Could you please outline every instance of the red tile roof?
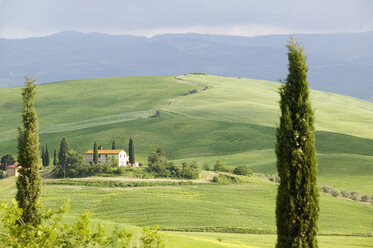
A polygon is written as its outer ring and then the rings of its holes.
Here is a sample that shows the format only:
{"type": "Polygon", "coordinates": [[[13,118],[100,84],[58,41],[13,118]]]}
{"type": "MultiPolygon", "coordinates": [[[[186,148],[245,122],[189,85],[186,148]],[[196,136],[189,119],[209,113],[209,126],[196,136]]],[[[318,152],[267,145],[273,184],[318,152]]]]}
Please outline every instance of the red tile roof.
{"type": "Polygon", "coordinates": [[[9,168],[16,168],[18,165],[18,163],[16,163],[14,164],[7,167],[9,168]]]}
{"type": "MultiPolygon", "coordinates": [[[[98,150],[98,154],[118,154],[123,150],[98,150]]],[[[93,150],[89,150],[85,153],[88,154],[93,154],[93,150]]]]}

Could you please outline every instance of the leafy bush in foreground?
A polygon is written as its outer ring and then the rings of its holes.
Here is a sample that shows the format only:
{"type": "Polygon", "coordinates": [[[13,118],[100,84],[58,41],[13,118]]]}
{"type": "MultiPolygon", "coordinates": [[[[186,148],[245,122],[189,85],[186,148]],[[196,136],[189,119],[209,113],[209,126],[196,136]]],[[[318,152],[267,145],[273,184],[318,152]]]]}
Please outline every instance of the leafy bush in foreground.
{"type": "Polygon", "coordinates": [[[5,211],[2,220],[4,229],[0,236],[0,242],[3,247],[45,248],[54,247],[66,247],[70,248],[79,247],[130,247],[153,248],[163,247],[160,236],[156,226],[152,229],[144,227],[142,235],[138,237],[132,233],[125,230],[120,230],[116,229],[109,235],[106,234],[102,226],[98,223],[96,231],[90,230],[89,225],[90,214],[85,212],[78,217],[75,223],[69,225],[60,223],[63,214],[68,211],[69,205],[65,203],[56,211],[42,207],[39,205],[40,215],[42,220],[41,224],[35,226],[29,223],[24,223],[22,219],[22,209],[17,207],[17,204],[14,200],[11,205],[4,201],[0,205],[0,210],[5,211]]]}

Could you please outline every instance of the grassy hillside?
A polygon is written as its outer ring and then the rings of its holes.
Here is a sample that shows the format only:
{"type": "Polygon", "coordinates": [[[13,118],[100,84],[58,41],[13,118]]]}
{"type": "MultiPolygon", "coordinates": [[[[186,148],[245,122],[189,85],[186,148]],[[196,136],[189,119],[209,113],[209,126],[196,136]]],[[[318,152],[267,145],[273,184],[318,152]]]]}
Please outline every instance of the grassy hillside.
{"type": "MultiPolygon", "coordinates": [[[[71,198],[71,212],[66,216],[65,221],[70,222],[85,209],[92,213],[93,223],[99,223],[110,229],[116,226],[133,228],[140,226],[159,224],[161,229],[171,229],[180,231],[201,230],[205,228],[218,228],[222,229],[232,227],[244,228],[253,232],[268,232],[272,235],[238,234],[230,233],[162,232],[167,247],[273,247],[275,240],[275,220],[274,216],[276,185],[267,180],[251,177],[249,183],[244,184],[222,185],[204,184],[172,187],[160,186],[137,188],[108,188],[71,185],[55,185],[49,184],[43,185],[42,200],[48,207],[57,207],[64,199],[71,198]]],[[[362,203],[339,199],[321,194],[321,204],[320,233],[324,235],[336,234],[351,235],[369,235],[373,226],[372,218],[373,212],[373,207],[362,203]]],[[[346,237],[320,236],[320,247],[370,247],[372,237],[346,237]]],[[[15,195],[15,178],[0,180],[0,199],[10,200],[15,195]]]]}
{"type": "MultiPolygon", "coordinates": [[[[112,140],[125,149],[131,136],[135,142],[137,160],[145,162],[147,155],[159,147],[165,148],[169,158],[180,162],[186,160],[197,160],[201,166],[205,161],[212,165],[217,158],[227,162],[228,166],[233,166],[245,164],[251,166],[254,172],[272,173],[276,171],[274,153],[275,134],[279,116],[278,103],[278,83],[256,80],[190,74],[177,77],[129,77],[65,81],[38,86],[37,107],[40,123],[40,139],[42,144],[48,144],[49,150],[57,149],[62,136],[66,136],[71,147],[82,153],[91,148],[94,140],[105,147],[110,147],[112,140]],[[149,118],[157,109],[161,110],[161,118],[149,118]]],[[[373,103],[349,97],[316,91],[311,92],[316,115],[317,141],[317,149],[319,161],[319,184],[330,185],[340,189],[359,190],[363,193],[373,193],[369,178],[373,177],[373,130],[370,126],[373,121],[373,103]]],[[[21,122],[20,88],[0,89],[0,117],[2,121],[0,128],[0,155],[9,152],[16,154],[16,128],[21,122]]]]}

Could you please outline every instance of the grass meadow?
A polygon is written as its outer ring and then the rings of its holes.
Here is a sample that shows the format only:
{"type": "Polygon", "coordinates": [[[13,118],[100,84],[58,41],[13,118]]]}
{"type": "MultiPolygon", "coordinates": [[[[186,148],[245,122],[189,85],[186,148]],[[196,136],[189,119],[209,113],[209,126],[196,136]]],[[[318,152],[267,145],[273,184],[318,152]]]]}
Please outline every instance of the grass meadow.
{"type": "MultiPolygon", "coordinates": [[[[139,230],[135,227],[159,225],[161,230],[176,230],[174,231],[162,231],[163,238],[166,242],[166,247],[273,247],[275,240],[275,219],[274,214],[275,206],[276,184],[261,178],[251,177],[248,183],[224,185],[205,184],[176,186],[163,186],[128,188],[109,188],[68,185],[59,185],[43,184],[42,201],[47,207],[56,208],[63,200],[70,199],[71,209],[64,221],[70,222],[83,211],[89,211],[92,215],[92,222],[104,224],[110,228],[116,226],[139,230]],[[200,232],[208,228],[223,231],[231,227],[241,228],[247,232],[243,234],[230,233],[200,232]]],[[[337,244],[343,247],[369,247],[373,239],[369,237],[372,227],[373,206],[357,202],[335,198],[321,193],[321,213],[319,225],[320,231],[320,247],[332,247],[337,244]]],[[[16,191],[14,178],[0,180],[0,199],[9,200],[14,196],[16,191]]]]}

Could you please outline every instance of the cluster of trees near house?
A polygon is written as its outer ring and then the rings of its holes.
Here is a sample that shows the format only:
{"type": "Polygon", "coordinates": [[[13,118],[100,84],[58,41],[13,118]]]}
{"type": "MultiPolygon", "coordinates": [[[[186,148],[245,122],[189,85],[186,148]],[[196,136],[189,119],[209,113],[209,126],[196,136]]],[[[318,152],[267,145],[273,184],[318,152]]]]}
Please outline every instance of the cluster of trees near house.
{"type": "Polygon", "coordinates": [[[0,160],[0,179],[7,177],[6,171],[8,166],[12,165],[16,163],[16,161],[13,156],[13,155],[9,153],[4,155],[3,155],[0,160]]]}
{"type": "Polygon", "coordinates": [[[159,148],[148,157],[148,171],[155,173],[155,177],[163,177],[191,179],[197,179],[199,176],[199,171],[197,163],[195,161],[189,164],[185,162],[183,162],[181,167],[174,164],[175,162],[167,161],[166,157],[166,153],[160,148],[159,148]]]}
{"type": "MultiPolygon", "coordinates": [[[[165,152],[160,147],[152,154],[148,158],[148,168],[126,168],[115,166],[108,164],[97,166],[98,160],[98,146],[96,142],[94,142],[93,157],[94,165],[87,164],[82,154],[80,154],[69,148],[66,138],[62,138],[60,146],[60,150],[58,154],[58,161],[54,169],[55,176],[60,178],[73,177],[82,177],[98,175],[125,175],[127,170],[141,170],[142,177],[147,178],[161,177],[166,178],[191,179],[197,179],[200,172],[196,163],[196,162],[189,164],[183,162],[181,166],[177,166],[172,162],[167,161],[165,152]]],[[[129,163],[131,164],[135,163],[133,139],[130,139],[129,144],[129,163]]],[[[113,141],[112,149],[115,149],[115,144],[113,141]]]]}

